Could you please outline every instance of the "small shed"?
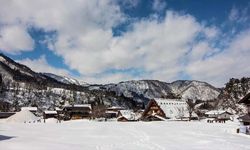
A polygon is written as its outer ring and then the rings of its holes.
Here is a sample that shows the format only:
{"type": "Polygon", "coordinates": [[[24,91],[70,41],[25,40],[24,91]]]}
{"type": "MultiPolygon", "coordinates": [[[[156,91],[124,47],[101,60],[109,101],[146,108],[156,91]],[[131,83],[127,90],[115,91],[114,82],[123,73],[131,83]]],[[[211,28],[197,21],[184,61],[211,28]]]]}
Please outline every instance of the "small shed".
{"type": "Polygon", "coordinates": [[[242,133],[246,134],[250,134],[250,115],[249,114],[245,114],[247,115],[244,115],[238,118],[238,119],[240,122],[240,128],[239,132],[242,133]]]}
{"type": "Polygon", "coordinates": [[[58,114],[57,115],[57,111],[47,111],[49,110],[43,112],[43,117],[44,119],[53,118],[57,118],[58,114]]]}
{"type": "Polygon", "coordinates": [[[113,107],[108,107],[105,112],[105,118],[109,118],[107,119],[113,118],[117,118],[118,117],[118,113],[120,110],[124,110],[125,108],[117,106],[111,106],[113,107]]]}

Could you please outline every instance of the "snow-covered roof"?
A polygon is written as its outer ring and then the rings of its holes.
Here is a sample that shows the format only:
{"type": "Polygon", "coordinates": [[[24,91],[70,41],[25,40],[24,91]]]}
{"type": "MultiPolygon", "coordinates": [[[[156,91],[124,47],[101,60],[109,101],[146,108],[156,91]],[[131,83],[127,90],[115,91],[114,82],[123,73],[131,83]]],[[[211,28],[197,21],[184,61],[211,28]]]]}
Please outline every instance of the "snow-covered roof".
{"type": "Polygon", "coordinates": [[[33,114],[33,113],[26,109],[27,110],[22,110],[13,115],[8,118],[7,117],[7,122],[19,122],[23,123],[28,122],[33,122],[38,120],[40,119],[33,114]]]}
{"type": "Polygon", "coordinates": [[[112,109],[119,110],[123,110],[125,108],[118,106],[113,106],[106,109],[109,110],[114,110],[112,109]]]}
{"type": "Polygon", "coordinates": [[[246,115],[238,117],[239,121],[248,122],[250,122],[250,115],[248,114],[246,114],[246,115]]]}
{"type": "Polygon", "coordinates": [[[107,110],[104,112],[107,114],[117,114],[118,112],[117,111],[107,110]]]}
{"type": "Polygon", "coordinates": [[[61,111],[63,110],[57,107],[54,109],[57,111],[61,111]]]}
{"type": "Polygon", "coordinates": [[[45,114],[57,114],[57,111],[44,111],[45,114]]]}
{"type": "Polygon", "coordinates": [[[91,104],[77,104],[73,105],[66,105],[63,107],[73,107],[84,108],[82,107],[87,108],[85,107],[92,109],[91,104]]]}
{"type": "MultiPolygon", "coordinates": [[[[186,118],[189,117],[188,105],[187,104],[184,100],[178,99],[168,99],[158,98],[153,99],[155,100],[160,107],[164,112],[167,118],[176,119],[182,118],[186,118]]],[[[197,114],[193,112],[192,115],[192,117],[197,117],[197,114]]]]}
{"type": "Polygon", "coordinates": [[[134,110],[121,110],[119,111],[121,115],[120,118],[122,116],[129,120],[135,120],[139,118],[140,117],[136,115],[133,111],[134,110]]]}
{"type": "Polygon", "coordinates": [[[21,107],[21,110],[26,110],[33,111],[37,111],[37,107],[21,107]]]}
{"type": "Polygon", "coordinates": [[[209,111],[204,114],[209,115],[219,115],[225,113],[232,114],[224,110],[211,110],[213,111],[209,111]]]}

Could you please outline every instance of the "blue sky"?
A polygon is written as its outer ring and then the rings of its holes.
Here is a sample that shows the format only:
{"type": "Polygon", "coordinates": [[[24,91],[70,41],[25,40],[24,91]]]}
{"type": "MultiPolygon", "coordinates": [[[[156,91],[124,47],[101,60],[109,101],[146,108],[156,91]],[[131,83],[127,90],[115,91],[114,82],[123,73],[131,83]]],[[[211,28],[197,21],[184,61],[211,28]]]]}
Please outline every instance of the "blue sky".
{"type": "Polygon", "coordinates": [[[75,78],[92,83],[107,83],[136,79],[155,79],[168,82],[187,79],[205,81],[217,86],[222,86],[229,78],[236,77],[250,76],[250,67],[248,59],[250,55],[250,10],[250,2],[246,0],[204,0],[200,1],[182,0],[136,0],[118,1],[106,0],[100,1],[96,0],[90,1],[86,0],[71,2],[64,0],[57,0],[53,1],[43,0],[31,1],[27,0],[19,1],[0,1],[0,51],[12,58],[39,72],[50,72],[75,78]]]}

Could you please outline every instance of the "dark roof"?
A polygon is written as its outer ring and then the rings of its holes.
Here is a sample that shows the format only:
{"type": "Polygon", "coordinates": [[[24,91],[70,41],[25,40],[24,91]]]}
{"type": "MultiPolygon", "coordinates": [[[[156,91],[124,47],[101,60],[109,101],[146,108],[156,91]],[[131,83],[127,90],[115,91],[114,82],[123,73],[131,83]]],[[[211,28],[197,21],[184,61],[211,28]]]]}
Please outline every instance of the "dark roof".
{"type": "Polygon", "coordinates": [[[15,112],[0,112],[0,118],[7,118],[15,114],[15,112]]]}
{"type": "Polygon", "coordinates": [[[246,115],[239,117],[238,119],[242,120],[244,122],[250,122],[250,114],[246,114],[246,115]]]}
{"type": "Polygon", "coordinates": [[[249,93],[241,99],[238,103],[250,104],[250,93],[249,93]]]}

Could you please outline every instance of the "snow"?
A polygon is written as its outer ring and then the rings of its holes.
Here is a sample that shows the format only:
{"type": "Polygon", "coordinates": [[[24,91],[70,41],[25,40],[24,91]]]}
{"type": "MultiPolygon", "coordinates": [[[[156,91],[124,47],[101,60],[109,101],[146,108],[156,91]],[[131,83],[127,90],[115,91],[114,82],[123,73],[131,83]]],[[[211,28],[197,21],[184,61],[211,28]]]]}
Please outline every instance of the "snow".
{"type": "Polygon", "coordinates": [[[21,107],[21,110],[26,110],[33,111],[37,111],[37,107],[21,107]]]}
{"type": "Polygon", "coordinates": [[[49,118],[44,120],[46,121],[44,122],[49,123],[58,123],[58,120],[54,118],[49,118]]]}
{"type": "Polygon", "coordinates": [[[86,108],[86,107],[90,109],[92,109],[91,104],[76,104],[74,105],[66,105],[63,107],[78,107],[82,108],[82,107],[86,108]]]}
{"type": "Polygon", "coordinates": [[[230,113],[224,110],[212,110],[207,112],[204,114],[209,115],[217,115],[225,113],[230,113]]]}
{"type": "Polygon", "coordinates": [[[113,106],[106,109],[111,110],[121,110],[125,109],[125,108],[118,106],[113,106]]]}
{"type": "Polygon", "coordinates": [[[134,120],[139,119],[133,111],[134,110],[122,110],[118,111],[120,112],[122,116],[129,120],[134,120]]]}
{"type": "Polygon", "coordinates": [[[138,80],[140,81],[130,80],[132,81],[121,82],[117,84],[110,84],[103,86],[109,91],[113,91],[118,95],[123,95],[126,97],[135,97],[135,94],[140,100],[141,96],[142,96],[149,99],[165,96],[171,94],[178,95],[185,99],[196,99],[205,101],[210,100],[217,98],[220,93],[219,89],[216,88],[207,83],[198,81],[188,81],[190,80],[177,81],[170,83],[163,82],[155,80],[138,80]]]}
{"type": "Polygon", "coordinates": [[[19,112],[18,112],[15,114],[6,119],[6,122],[21,123],[33,123],[39,120],[39,118],[37,117],[32,113],[28,110],[23,110],[19,112]]]}
{"type": "Polygon", "coordinates": [[[151,150],[200,150],[198,149],[207,150],[249,150],[250,148],[249,136],[236,133],[236,128],[238,128],[238,124],[232,123],[221,124],[217,123],[210,124],[203,122],[169,122],[165,121],[161,122],[104,122],[82,121],[68,121],[70,122],[56,123],[17,124],[12,124],[6,123],[0,124],[1,131],[0,140],[0,148],[7,150],[53,150],[58,149],[63,150],[67,150],[71,149],[76,150],[151,150]]]}
{"type": "Polygon", "coordinates": [[[57,111],[50,111],[46,110],[48,111],[44,111],[45,114],[57,114],[57,111]]]}

